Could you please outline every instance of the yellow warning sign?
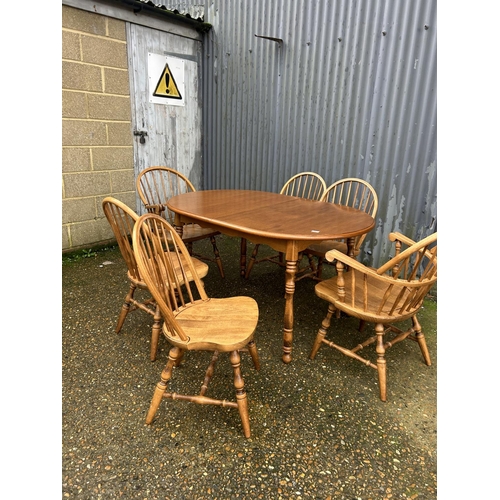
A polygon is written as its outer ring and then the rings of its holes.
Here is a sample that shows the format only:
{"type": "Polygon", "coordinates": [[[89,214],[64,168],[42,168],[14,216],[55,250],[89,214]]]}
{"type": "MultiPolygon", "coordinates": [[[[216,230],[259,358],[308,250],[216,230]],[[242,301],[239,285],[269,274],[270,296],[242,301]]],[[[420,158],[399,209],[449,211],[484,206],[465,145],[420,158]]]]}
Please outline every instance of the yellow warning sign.
{"type": "Polygon", "coordinates": [[[174,99],[182,99],[182,96],[177,85],[169,67],[168,63],[166,63],[162,73],[154,91],[152,96],[174,99]]]}

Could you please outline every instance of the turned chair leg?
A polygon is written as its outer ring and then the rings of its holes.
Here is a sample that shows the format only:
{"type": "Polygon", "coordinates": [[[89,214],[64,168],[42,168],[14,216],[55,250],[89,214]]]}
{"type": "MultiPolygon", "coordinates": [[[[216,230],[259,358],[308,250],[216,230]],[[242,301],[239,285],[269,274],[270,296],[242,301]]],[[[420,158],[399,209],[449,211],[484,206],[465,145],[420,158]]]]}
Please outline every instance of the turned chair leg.
{"type": "Polygon", "coordinates": [[[245,274],[245,277],[247,280],[255,263],[259,248],[259,244],[255,244],[250,258],[248,262],[245,274]]]}
{"type": "Polygon", "coordinates": [[[181,363],[184,357],[185,351],[186,350],[180,350],[180,352],[175,362],[174,366],[176,367],[180,366],[181,363]]]}
{"type": "Polygon", "coordinates": [[[308,263],[308,267],[309,267],[312,273],[312,277],[314,278],[317,277],[318,271],[318,269],[316,265],[314,260],[314,256],[311,254],[307,254],[308,263]]]}
{"type": "Polygon", "coordinates": [[[417,341],[427,366],[431,366],[431,360],[429,352],[426,343],[425,336],[421,330],[421,326],[416,316],[412,317],[413,328],[415,332],[415,337],[417,341]]]}
{"type": "Polygon", "coordinates": [[[223,267],[218,248],[216,242],[216,240],[214,236],[210,236],[210,240],[212,244],[215,257],[217,266],[218,266],[221,277],[223,278],[225,277],[223,269],[223,267]]]}
{"type": "Polygon", "coordinates": [[[323,264],[324,258],[322,257],[318,257],[317,270],[316,275],[316,279],[321,280],[322,280],[322,276],[323,264]]]}
{"type": "Polygon", "coordinates": [[[245,437],[249,438],[251,434],[250,431],[250,427],[247,396],[244,387],[244,381],[241,374],[241,359],[237,350],[230,352],[230,361],[232,365],[234,374],[234,385],[236,389],[236,399],[245,437]]]}
{"type": "Polygon", "coordinates": [[[208,386],[213,376],[218,359],[219,353],[218,351],[213,351],[212,357],[208,367],[206,371],[204,379],[201,387],[200,394],[201,396],[205,396],[208,389],[208,386]]]}
{"type": "Polygon", "coordinates": [[[157,353],[160,333],[161,329],[161,321],[162,319],[160,310],[158,306],[156,306],[153,322],[152,332],[151,345],[150,358],[152,362],[156,360],[157,353]]]}
{"type": "Polygon", "coordinates": [[[378,356],[377,359],[377,368],[379,384],[380,399],[385,402],[386,400],[386,361],[385,357],[384,336],[385,329],[383,324],[379,323],[375,327],[375,332],[377,336],[377,340],[376,351],[378,356]]]}
{"type": "Polygon", "coordinates": [[[173,367],[176,363],[177,359],[180,354],[180,349],[174,346],[169,353],[168,361],[165,367],[162,372],[160,381],[157,385],[155,389],[150,407],[147,414],[146,420],[146,424],[151,424],[162,400],[167,387],[167,385],[172,375],[172,371],[173,367]]]}
{"type": "Polygon", "coordinates": [[[256,370],[260,370],[260,361],[255,341],[253,339],[248,345],[248,349],[252,359],[254,366],[256,370]]]}
{"type": "Polygon", "coordinates": [[[327,330],[330,326],[332,317],[336,310],[336,309],[333,305],[329,303],[326,317],[323,320],[318,332],[310,354],[309,356],[312,361],[314,359],[325,337],[327,330]]]}
{"type": "Polygon", "coordinates": [[[117,323],[115,330],[115,333],[119,333],[124,323],[126,317],[130,310],[131,305],[133,300],[134,293],[136,289],[136,285],[131,283],[129,290],[125,298],[117,323]]]}

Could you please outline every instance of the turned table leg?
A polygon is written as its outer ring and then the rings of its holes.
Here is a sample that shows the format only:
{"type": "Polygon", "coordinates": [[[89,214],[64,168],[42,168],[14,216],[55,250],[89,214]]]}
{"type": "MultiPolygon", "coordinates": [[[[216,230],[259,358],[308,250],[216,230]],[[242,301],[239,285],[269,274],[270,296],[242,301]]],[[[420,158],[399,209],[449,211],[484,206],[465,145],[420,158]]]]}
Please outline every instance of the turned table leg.
{"type": "Polygon", "coordinates": [[[348,250],[347,255],[350,257],[354,258],[354,249],[355,239],[354,237],[351,237],[347,238],[347,244],[348,250]]]}
{"type": "Polygon", "coordinates": [[[291,354],[293,337],[293,297],[295,289],[295,276],[297,272],[298,264],[296,257],[295,259],[286,261],[285,297],[284,329],[283,330],[283,354],[282,359],[284,363],[290,363],[292,358],[291,354]]]}
{"type": "Polygon", "coordinates": [[[183,225],[184,225],[179,215],[177,214],[175,214],[174,221],[174,227],[176,231],[180,236],[182,239],[183,233],[183,225]]]}

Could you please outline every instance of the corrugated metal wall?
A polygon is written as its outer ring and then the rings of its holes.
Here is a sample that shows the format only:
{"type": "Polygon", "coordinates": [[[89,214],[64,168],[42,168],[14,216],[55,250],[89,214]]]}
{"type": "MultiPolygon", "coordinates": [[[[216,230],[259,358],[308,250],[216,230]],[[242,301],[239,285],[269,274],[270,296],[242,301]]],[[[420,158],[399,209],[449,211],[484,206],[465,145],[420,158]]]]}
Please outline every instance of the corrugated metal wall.
{"type": "MultiPolygon", "coordinates": [[[[387,237],[390,231],[399,231],[417,240],[437,229],[436,51],[436,0],[268,0],[238,1],[206,0],[204,20],[214,26],[205,39],[203,83],[205,189],[242,188],[278,191],[290,176],[300,171],[311,170],[320,173],[328,184],[343,177],[361,177],[374,185],[379,197],[377,228],[366,238],[361,259],[368,264],[377,263],[389,255],[387,237]]],[[[199,13],[200,2],[170,2],[167,8],[177,8],[183,13],[199,13]]]]}

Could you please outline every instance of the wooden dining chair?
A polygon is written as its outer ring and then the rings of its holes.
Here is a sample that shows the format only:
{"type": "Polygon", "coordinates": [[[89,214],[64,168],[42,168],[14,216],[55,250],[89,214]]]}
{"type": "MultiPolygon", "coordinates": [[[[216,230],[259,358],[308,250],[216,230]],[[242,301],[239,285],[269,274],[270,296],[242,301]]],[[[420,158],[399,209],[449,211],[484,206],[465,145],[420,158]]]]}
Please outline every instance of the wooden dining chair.
{"type": "MultiPolygon", "coordinates": [[[[151,362],[156,360],[161,322],[161,313],[153,297],[149,294],[148,298],[141,301],[134,298],[136,289],[148,290],[147,286],[140,274],[134,254],[131,240],[134,226],[139,217],[132,209],[122,202],[112,197],[106,197],[102,203],[103,211],[112,229],[122,256],[127,266],[127,275],[130,285],[128,292],[126,296],[114,331],[119,334],[129,312],[139,309],[153,316],[153,322],[150,355],[151,362]]],[[[208,264],[194,258],[194,264],[199,276],[204,278],[208,272],[208,264]]]]}
{"type": "MultiPolygon", "coordinates": [[[[326,183],[320,175],[314,172],[302,172],[293,176],[285,183],[280,192],[280,194],[314,200],[320,200],[326,189],[326,183]]],[[[245,272],[245,278],[248,279],[254,265],[263,262],[271,262],[279,265],[283,267],[285,266],[283,255],[281,252],[259,259],[257,257],[260,248],[260,244],[255,244],[245,272]]],[[[316,271],[314,263],[310,258],[309,266],[305,268],[298,268],[297,277],[305,272],[311,265],[314,275],[316,271]]],[[[243,241],[243,247],[247,247],[243,241]]],[[[299,260],[303,257],[301,253],[299,260]]]]}
{"type": "MultiPolygon", "coordinates": [[[[378,207],[378,197],[376,191],[367,181],[356,178],[345,178],[335,182],[326,189],[320,201],[322,201],[352,207],[361,210],[375,218],[378,207]]],[[[326,240],[310,246],[303,253],[309,256],[315,256],[318,260],[316,273],[310,273],[309,276],[317,280],[321,280],[324,261],[326,252],[335,249],[347,255],[348,251],[347,240],[326,240]]],[[[354,248],[354,256],[357,257],[360,252],[360,248],[368,233],[355,237],[354,248]]]]}
{"type": "Polygon", "coordinates": [[[426,296],[437,280],[437,232],[416,242],[399,233],[390,233],[389,238],[395,247],[395,255],[386,263],[377,269],[369,268],[338,250],[332,250],[326,253],[326,259],[331,262],[336,261],[337,276],[321,281],[314,286],[316,295],[329,303],[327,314],[320,327],[310,354],[311,359],[315,358],[322,343],[336,349],[345,355],[377,370],[381,401],[386,401],[387,396],[386,383],[386,360],[385,356],[387,349],[408,338],[418,343],[426,365],[431,365],[431,361],[423,332],[417,316],[426,296]],[[350,350],[326,339],[327,330],[330,326],[332,317],[336,311],[343,311],[346,315],[374,324],[374,335],[350,350]],[[367,346],[375,343],[377,359],[374,363],[369,355],[362,357],[358,353],[367,346]],[[408,328],[401,329],[394,325],[407,320],[411,320],[408,328]],[[385,335],[391,333],[391,338],[386,340],[385,335]],[[348,266],[349,271],[345,272],[344,266],[348,266]]]}
{"type": "MultiPolygon", "coordinates": [[[[138,219],[133,234],[133,245],[140,272],[160,309],[163,319],[163,333],[172,346],[167,363],[156,387],[146,419],[146,424],[151,424],[163,398],[188,401],[200,404],[210,404],[238,409],[245,437],[250,437],[250,428],[247,399],[241,369],[240,351],[245,350],[250,353],[254,366],[258,371],[260,364],[254,334],[259,318],[258,306],[254,298],[242,296],[223,298],[208,298],[185,244],[176,231],[164,218],[154,214],[145,214],[138,219]],[[212,353],[210,363],[205,373],[200,392],[193,395],[181,394],[166,391],[174,370],[186,351],[208,351],[212,353]],[[220,353],[228,353],[233,370],[233,377],[236,393],[235,402],[208,397],[206,393],[220,353]],[[175,272],[171,262],[182,261],[180,272],[175,272]],[[188,280],[187,276],[193,276],[193,281],[188,280]],[[166,242],[174,242],[170,248],[166,242]]],[[[183,369],[187,369],[187,361],[183,369]]]]}
{"type": "MultiPolygon", "coordinates": [[[[190,180],[183,174],[171,168],[160,166],[152,166],[141,171],[137,177],[136,182],[137,191],[142,202],[147,211],[162,216],[173,226],[175,214],[167,208],[167,202],[171,197],[196,190],[190,180]]],[[[224,278],[224,271],[215,237],[221,233],[210,228],[204,228],[197,224],[185,224],[183,228],[182,238],[188,249],[191,255],[203,260],[215,262],[217,264],[221,277],[224,278]],[[205,239],[209,239],[212,245],[214,254],[213,258],[193,251],[193,243],[205,239]]]]}

